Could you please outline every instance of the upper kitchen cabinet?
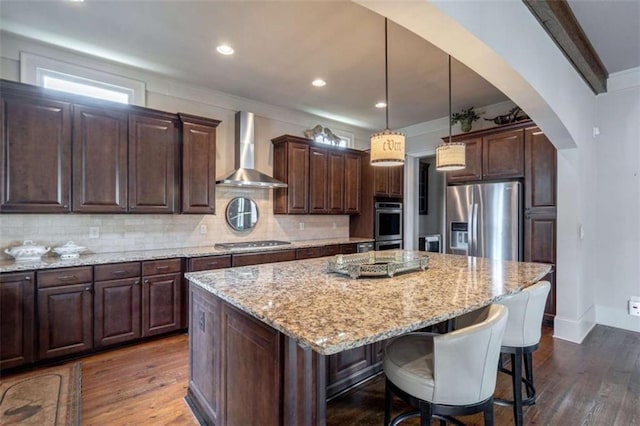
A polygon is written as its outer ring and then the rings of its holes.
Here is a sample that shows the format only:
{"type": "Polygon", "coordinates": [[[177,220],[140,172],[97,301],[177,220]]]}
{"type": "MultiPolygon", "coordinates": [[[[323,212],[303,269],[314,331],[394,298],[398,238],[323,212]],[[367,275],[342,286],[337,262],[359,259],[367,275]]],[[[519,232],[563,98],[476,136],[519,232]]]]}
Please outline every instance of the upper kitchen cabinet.
{"type": "Polygon", "coordinates": [[[403,198],[403,190],[404,168],[403,166],[382,167],[372,165],[374,173],[374,194],[376,197],[403,198]]]}
{"type": "Polygon", "coordinates": [[[174,213],[175,207],[177,173],[178,125],[176,116],[168,113],[149,111],[129,114],[129,208],[132,213],[174,213]]]}
{"type": "Polygon", "coordinates": [[[41,90],[25,90],[24,85],[2,82],[0,88],[2,100],[0,113],[1,117],[2,150],[0,152],[0,166],[1,192],[0,211],[5,212],[38,213],[62,213],[70,211],[71,126],[72,120],[70,103],[47,98],[41,90]]]}
{"type": "Polygon", "coordinates": [[[556,187],[557,153],[556,149],[553,145],[540,129],[536,128],[529,128],[525,130],[525,208],[530,209],[556,206],[556,187]]]}
{"type": "Polygon", "coordinates": [[[273,146],[273,177],[288,184],[288,188],[279,188],[274,190],[274,214],[305,214],[309,212],[309,147],[307,139],[286,135],[272,140],[273,146]]]}
{"type": "MultiPolygon", "coordinates": [[[[466,159],[467,165],[464,169],[447,173],[447,183],[457,183],[472,182],[484,180],[493,180],[517,178],[524,178],[524,127],[531,126],[531,121],[524,121],[503,126],[456,135],[452,137],[452,142],[462,142],[466,144],[466,159]]],[[[447,143],[448,137],[442,139],[447,143]]]]}
{"type": "Polygon", "coordinates": [[[73,212],[114,213],[127,212],[127,176],[128,112],[111,108],[78,105],[74,105],[73,136],[73,212]]]}
{"type": "Polygon", "coordinates": [[[220,121],[184,114],[179,114],[182,126],[182,213],[215,214],[216,149],[216,129],[220,121]]]}
{"type": "Polygon", "coordinates": [[[285,135],[272,140],[274,147],[274,165],[273,174],[275,178],[288,184],[288,188],[274,190],[274,213],[279,214],[358,214],[360,210],[360,202],[362,159],[362,152],[354,150],[315,143],[311,140],[289,135],[285,135]]]}

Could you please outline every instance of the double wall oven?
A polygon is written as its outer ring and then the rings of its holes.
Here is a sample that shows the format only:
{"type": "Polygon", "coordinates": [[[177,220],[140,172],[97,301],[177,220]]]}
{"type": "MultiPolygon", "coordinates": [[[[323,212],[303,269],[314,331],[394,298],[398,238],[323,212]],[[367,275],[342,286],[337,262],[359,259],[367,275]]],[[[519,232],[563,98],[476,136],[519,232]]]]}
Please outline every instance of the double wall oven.
{"type": "Polygon", "coordinates": [[[403,233],[402,202],[397,202],[385,201],[375,202],[375,250],[403,249],[403,233]]]}

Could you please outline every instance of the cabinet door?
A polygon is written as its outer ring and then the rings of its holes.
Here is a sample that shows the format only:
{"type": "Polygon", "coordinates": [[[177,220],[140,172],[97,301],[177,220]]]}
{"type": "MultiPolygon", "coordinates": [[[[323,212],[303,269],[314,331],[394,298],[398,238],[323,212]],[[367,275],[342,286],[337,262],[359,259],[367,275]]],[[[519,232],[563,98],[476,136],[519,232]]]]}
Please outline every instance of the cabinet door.
{"type": "Polygon", "coordinates": [[[483,147],[483,160],[482,175],[484,179],[513,178],[524,177],[524,135],[522,130],[514,130],[483,137],[482,145],[483,147]]]}
{"type": "Polygon", "coordinates": [[[192,123],[183,121],[182,136],[182,213],[196,213],[215,214],[215,184],[216,178],[215,171],[216,159],[215,155],[216,145],[216,127],[192,123]]]}
{"type": "Polygon", "coordinates": [[[362,156],[355,154],[344,154],[344,213],[349,214],[359,214],[361,206],[361,185],[362,163],[362,156]]]}
{"type": "Polygon", "coordinates": [[[93,299],[91,283],[85,283],[59,287],[39,288],[37,297],[39,328],[39,359],[45,359],[87,351],[93,347],[93,299]]]}
{"type": "Polygon", "coordinates": [[[176,122],[169,116],[160,117],[140,115],[130,115],[129,122],[129,208],[131,212],[140,213],[173,213],[175,208],[174,199],[176,192],[176,161],[177,139],[176,122]]]}
{"type": "Polygon", "coordinates": [[[333,355],[327,356],[327,396],[332,396],[346,389],[366,377],[370,369],[371,363],[371,346],[367,345],[361,347],[348,350],[333,355]]]}
{"type": "Polygon", "coordinates": [[[302,143],[286,142],[274,146],[274,165],[273,169],[274,177],[288,184],[287,188],[274,189],[274,214],[304,214],[308,213],[309,199],[309,145],[302,143]]]}
{"type": "Polygon", "coordinates": [[[389,182],[388,186],[389,194],[388,192],[389,197],[402,198],[403,196],[404,166],[396,166],[394,167],[389,167],[389,172],[388,176],[389,182]]]}
{"type": "Polygon", "coordinates": [[[483,175],[482,170],[482,138],[478,137],[465,141],[465,148],[466,166],[464,169],[447,173],[447,183],[477,181],[482,180],[483,175]]]}
{"type": "Polygon", "coordinates": [[[374,179],[374,195],[377,196],[385,196],[385,197],[389,195],[389,168],[381,166],[371,166],[373,171],[374,179]]]}
{"type": "Polygon", "coordinates": [[[21,97],[3,93],[0,122],[2,138],[2,149],[0,153],[0,168],[1,190],[0,212],[52,213],[70,212],[71,134],[71,107],[68,103],[34,97],[21,97]]]}
{"type": "Polygon", "coordinates": [[[0,370],[34,362],[34,326],[35,322],[34,311],[34,273],[16,273],[0,275],[0,370]]]}
{"type": "Polygon", "coordinates": [[[94,282],[94,347],[106,346],[136,339],[141,337],[141,319],[140,298],[141,294],[140,277],[117,280],[94,282]]]}
{"type": "Polygon", "coordinates": [[[309,151],[309,180],[310,184],[309,191],[309,213],[327,213],[328,195],[328,154],[327,150],[315,147],[311,147],[309,151]]]}
{"type": "Polygon", "coordinates": [[[189,318],[189,358],[190,362],[189,375],[189,387],[188,392],[194,394],[202,409],[214,424],[224,424],[221,419],[220,404],[221,389],[220,376],[220,338],[220,299],[196,286],[192,286],[189,290],[189,307],[192,314],[189,318]]]}
{"type": "Polygon", "coordinates": [[[148,276],[143,278],[142,299],[142,336],[144,337],[166,333],[171,331],[178,330],[181,326],[181,273],[168,274],[155,276],[148,276]]]}
{"type": "Polygon", "coordinates": [[[98,108],[75,105],[74,110],[73,139],[73,212],[116,213],[126,212],[127,206],[127,134],[128,122],[126,113],[114,111],[104,108],[98,108]]]}
{"type": "Polygon", "coordinates": [[[345,175],[345,158],[343,154],[330,151],[328,158],[328,195],[328,213],[333,214],[343,214],[344,212],[345,175]]]}
{"type": "MultiPolygon", "coordinates": [[[[556,264],[556,240],[557,226],[555,208],[548,208],[546,209],[536,209],[529,212],[525,213],[524,234],[525,241],[524,246],[524,260],[528,262],[536,262],[552,264],[556,264]]],[[[555,313],[555,296],[556,292],[555,279],[555,271],[553,273],[544,278],[550,280],[552,286],[545,309],[545,322],[552,322],[555,313]]]]}
{"type": "Polygon", "coordinates": [[[556,206],[556,196],[557,186],[556,182],[557,170],[557,153],[555,148],[544,134],[537,128],[525,129],[525,208],[529,209],[534,208],[556,206]]]}

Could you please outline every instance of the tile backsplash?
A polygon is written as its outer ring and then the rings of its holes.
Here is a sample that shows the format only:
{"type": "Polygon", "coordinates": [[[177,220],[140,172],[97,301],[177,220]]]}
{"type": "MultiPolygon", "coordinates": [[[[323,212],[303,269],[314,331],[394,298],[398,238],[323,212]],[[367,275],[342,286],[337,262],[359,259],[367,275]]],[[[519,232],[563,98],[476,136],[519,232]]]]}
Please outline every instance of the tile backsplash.
{"type": "Polygon", "coordinates": [[[99,253],[140,250],[208,246],[222,242],[262,240],[272,239],[292,241],[334,238],[347,238],[349,234],[349,217],[345,215],[274,215],[272,204],[273,190],[248,189],[217,187],[216,192],[216,215],[188,214],[170,215],[158,214],[0,214],[0,246],[3,258],[11,258],[3,252],[8,247],[22,244],[22,240],[32,240],[36,243],[54,247],[72,241],[79,245],[87,247],[90,252],[99,253]],[[239,233],[228,226],[225,217],[225,209],[230,200],[239,196],[251,198],[258,204],[259,218],[256,228],[239,233]],[[90,228],[98,228],[99,238],[89,238],[90,228]]]}

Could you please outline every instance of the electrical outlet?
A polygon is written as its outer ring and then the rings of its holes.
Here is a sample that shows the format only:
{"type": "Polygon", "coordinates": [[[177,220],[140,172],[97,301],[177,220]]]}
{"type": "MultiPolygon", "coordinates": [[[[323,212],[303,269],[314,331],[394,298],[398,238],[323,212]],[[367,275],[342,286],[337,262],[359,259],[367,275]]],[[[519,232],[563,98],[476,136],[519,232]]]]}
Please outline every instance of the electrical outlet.
{"type": "Polygon", "coordinates": [[[631,296],[628,303],[629,307],[629,314],[633,316],[640,316],[640,297],[635,297],[631,296]]]}
{"type": "Polygon", "coordinates": [[[303,230],[305,229],[305,225],[304,222],[299,222],[299,230],[303,230]]]}
{"type": "Polygon", "coordinates": [[[89,238],[99,238],[100,234],[100,228],[98,227],[89,227],[89,238]]]}
{"type": "Polygon", "coordinates": [[[201,224],[199,228],[200,235],[201,234],[206,234],[207,232],[207,225],[203,224],[201,224]]]}

